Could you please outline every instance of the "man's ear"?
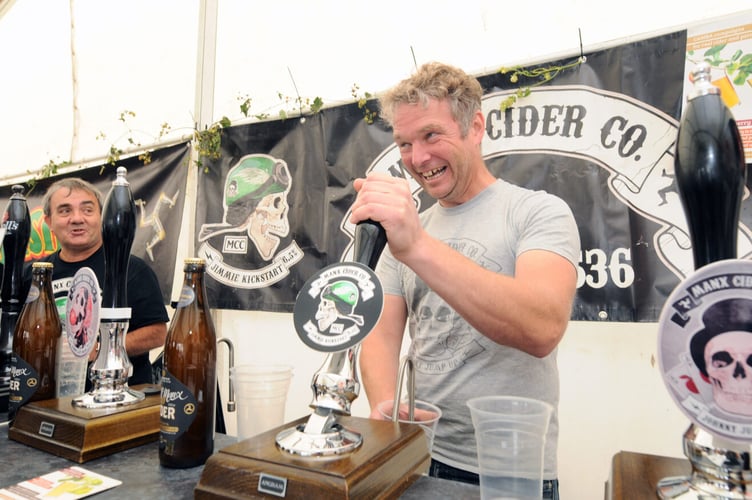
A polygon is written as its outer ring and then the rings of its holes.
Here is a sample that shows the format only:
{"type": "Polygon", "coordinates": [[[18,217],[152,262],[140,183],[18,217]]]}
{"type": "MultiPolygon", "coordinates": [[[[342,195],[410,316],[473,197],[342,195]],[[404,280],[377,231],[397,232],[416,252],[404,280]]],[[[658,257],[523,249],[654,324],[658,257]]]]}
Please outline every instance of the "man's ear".
{"type": "Polygon", "coordinates": [[[481,110],[475,112],[470,128],[470,132],[476,140],[478,146],[481,144],[485,133],[485,118],[481,110]]]}

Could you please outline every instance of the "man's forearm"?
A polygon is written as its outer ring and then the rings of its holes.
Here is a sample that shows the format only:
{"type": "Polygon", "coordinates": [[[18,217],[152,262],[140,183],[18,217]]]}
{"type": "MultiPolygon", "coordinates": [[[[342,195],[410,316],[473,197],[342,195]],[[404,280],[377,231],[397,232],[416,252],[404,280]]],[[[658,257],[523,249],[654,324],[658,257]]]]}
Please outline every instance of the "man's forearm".
{"type": "Polygon", "coordinates": [[[146,353],[155,348],[163,347],[165,343],[167,332],[166,323],[157,323],[145,326],[129,332],[126,336],[125,341],[126,353],[130,356],[135,356],[146,353]]]}
{"type": "Polygon", "coordinates": [[[361,373],[372,414],[376,411],[376,405],[381,401],[394,398],[398,373],[398,355],[384,345],[372,338],[371,342],[364,341],[361,358],[361,373]]]}

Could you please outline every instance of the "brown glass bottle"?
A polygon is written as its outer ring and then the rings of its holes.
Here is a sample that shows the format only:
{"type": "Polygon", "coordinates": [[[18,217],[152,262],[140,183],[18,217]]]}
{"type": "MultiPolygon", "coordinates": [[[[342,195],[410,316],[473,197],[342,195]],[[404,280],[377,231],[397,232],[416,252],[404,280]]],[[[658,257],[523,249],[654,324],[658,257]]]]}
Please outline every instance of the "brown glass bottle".
{"type": "Polygon", "coordinates": [[[204,464],[213,451],[214,443],[216,393],[216,335],[208,304],[204,282],[205,262],[201,259],[186,259],[184,266],[184,281],[176,311],[169,328],[164,349],[160,415],[159,459],[163,466],[175,468],[187,468],[204,464]]]}
{"type": "Polygon", "coordinates": [[[9,418],[13,418],[19,407],[28,402],[55,398],[56,389],[55,374],[55,364],[59,338],[62,332],[60,319],[54,299],[51,280],[53,264],[46,262],[37,262],[32,264],[32,280],[26,300],[15,328],[13,339],[13,352],[11,358],[11,381],[9,418]]]}

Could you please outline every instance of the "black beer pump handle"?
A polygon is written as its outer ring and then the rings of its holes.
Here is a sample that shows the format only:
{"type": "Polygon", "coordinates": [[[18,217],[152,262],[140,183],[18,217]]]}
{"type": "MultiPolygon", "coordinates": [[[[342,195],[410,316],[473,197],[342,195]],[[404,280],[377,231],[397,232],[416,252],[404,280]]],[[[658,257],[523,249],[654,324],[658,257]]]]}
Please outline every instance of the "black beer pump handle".
{"type": "Polygon", "coordinates": [[[0,293],[0,301],[2,305],[3,312],[9,312],[12,308],[14,312],[19,312],[23,305],[21,299],[24,261],[30,235],[31,225],[30,217],[26,199],[23,194],[23,185],[13,185],[11,196],[3,217],[2,223],[6,231],[4,237],[0,242],[4,253],[4,267],[0,272],[0,279],[2,286],[0,293]]]}
{"type": "Polygon", "coordinates": [[[365,265],[371,269],[375,269],[378,260],[387,242],[386,232],[381,224],[375,221],[369,219],[360,222],[356,225],[354,237],[354,261],[365,265]]]}

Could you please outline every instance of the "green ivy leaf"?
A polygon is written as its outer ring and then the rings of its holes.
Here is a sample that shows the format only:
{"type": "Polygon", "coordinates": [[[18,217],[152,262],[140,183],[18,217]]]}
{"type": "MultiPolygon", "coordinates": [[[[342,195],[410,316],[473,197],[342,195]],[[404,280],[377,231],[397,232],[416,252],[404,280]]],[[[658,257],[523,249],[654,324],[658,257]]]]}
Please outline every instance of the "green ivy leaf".
{"type": "Polygon", "coordinates": [[[709,57],[717,58],[718,57],[720,52],[726,47],[726,44],[722,44],[710,48],[703,54],[704,56],[709,57]]]}
{"type": "Polygon", "coordinates": [[[322,108],[324,104],[323,100],[319,97],[315,97],[317,98],[314,98],[313,102],[310,107],[311,112],[315,114],[319,112],[322,108]]]}

